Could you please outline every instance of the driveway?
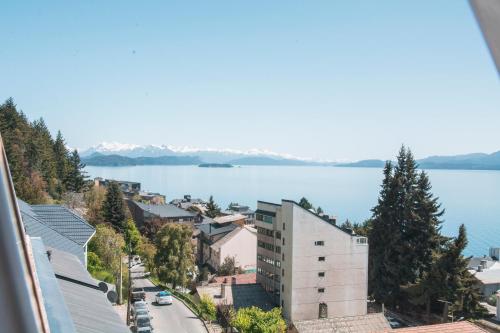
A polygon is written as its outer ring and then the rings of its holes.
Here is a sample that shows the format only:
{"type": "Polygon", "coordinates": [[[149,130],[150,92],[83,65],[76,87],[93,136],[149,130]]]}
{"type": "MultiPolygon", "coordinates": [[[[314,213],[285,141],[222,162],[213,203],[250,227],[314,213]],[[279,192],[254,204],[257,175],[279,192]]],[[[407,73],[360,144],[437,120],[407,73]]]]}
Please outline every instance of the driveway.
{"type": "Polygon", "coordinates": [[[207,331],[201,320],[186,307],[182,302],[174,298],[173,305],[165,305],[159,306],[154,303],[155,299],[155,295],[160,289],[155,286],[149,279],[141,278],[144,267],[140,266],[136,266],[131,269],[132,280],[134,287],[141,287],[145,288],[146,294],[146,300],[149,306],[150,312],[153,317],[152,322],[155,333],[173,332],[200,333],[207,333],[207,331]]]}

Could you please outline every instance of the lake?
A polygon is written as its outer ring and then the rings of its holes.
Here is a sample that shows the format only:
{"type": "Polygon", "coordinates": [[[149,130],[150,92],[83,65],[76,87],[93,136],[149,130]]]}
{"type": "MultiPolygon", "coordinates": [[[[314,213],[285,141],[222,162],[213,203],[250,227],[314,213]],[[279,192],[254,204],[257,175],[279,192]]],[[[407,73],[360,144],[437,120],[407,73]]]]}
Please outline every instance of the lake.
{"type": "MultiPolygon", "coordinates": [[[[275,202],[279,203],[281,199],[290,199],[298,201],[304,195],[315,207],[321,206],[325,213],[336,215],[339,224],[348,219],[354,222],[361,222],[371,216],[370,209],[376,204],[382,178],[382,170],[373,168],[309,167],[277,166],[249,166],[229,168],[202,168],[195,166],[144,166],[122,167],[99,167],[87,166],[86,170],[91,177],[99,177],[140,182],[143,190],[162,193],[167,196],[167,201],[181,197],[186,194],[205,199],[211,195],[223,209],[231,202],[237,202],[255,208],[257,200],[275,202]]],[[[445,212],[442,233],[449,236],[455,236],[461,223],[467,226],[469,244],[466,251],[467,255],[486,255],[490,246],[500,246],[500,171],[442,170],[428,170],[434,194],[439,197],[445,212]]]]}

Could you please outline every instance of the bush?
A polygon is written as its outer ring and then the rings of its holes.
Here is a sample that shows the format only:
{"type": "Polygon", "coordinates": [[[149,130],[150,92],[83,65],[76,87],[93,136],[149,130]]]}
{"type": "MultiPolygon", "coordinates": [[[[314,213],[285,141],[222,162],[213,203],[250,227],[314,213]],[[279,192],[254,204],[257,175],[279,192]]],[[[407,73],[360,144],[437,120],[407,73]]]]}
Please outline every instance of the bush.
{"type": "Polygon", "coordinates": [[[211,297],[205,294],[201,296],[199,307],[200,311],[200,315],[203,319],[211,322],[212,321],[216,319],[216,312],[217,312],[215,303],[214,302],[211,297]]]}

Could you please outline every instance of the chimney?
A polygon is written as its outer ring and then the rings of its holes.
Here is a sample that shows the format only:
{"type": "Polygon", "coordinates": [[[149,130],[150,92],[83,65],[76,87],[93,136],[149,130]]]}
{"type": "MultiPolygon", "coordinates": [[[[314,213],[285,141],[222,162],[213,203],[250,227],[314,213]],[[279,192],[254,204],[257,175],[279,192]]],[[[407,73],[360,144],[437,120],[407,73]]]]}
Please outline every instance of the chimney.
{"type": "Polygon", "coordinates": [[[231,281],[232,284],[236,284],[236,277],[234,276],[232,276],[231,281]]]}
{"type": "Polygon", "coordinates": [[[226,286],[225,283],[222,283],[221,286],[221,299],[225,299],[225,290],[226,286]]]}
{"type": "Polygon", "coordinates": [[[483,270],[483,269],[482,265],[478,265],[480,266],[477,266],[477,272],[482,272],[483,270]]]}
{"type": "Polygon", "coordinates": [[[487,260],[484,260],[484,259],[480,261],[480,264],[483,270],[486,269],[487,269],[487,260]]]}

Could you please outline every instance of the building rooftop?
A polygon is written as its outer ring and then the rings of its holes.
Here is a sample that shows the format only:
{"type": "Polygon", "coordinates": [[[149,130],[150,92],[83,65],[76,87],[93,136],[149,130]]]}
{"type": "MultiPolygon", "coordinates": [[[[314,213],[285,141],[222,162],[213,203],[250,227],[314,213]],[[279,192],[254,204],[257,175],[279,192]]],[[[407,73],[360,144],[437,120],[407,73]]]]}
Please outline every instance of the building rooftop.
{"type": "Polygon", "coordinates": [[[191,218],[196,216],[196,214],[177,207],[177,206],[170,204],[152,205],[154,204],[146,204],[136,201],[133,202],[143,210],[163,218],[183,218],[181,217],[191,218]]]}
{"type": "Polygon", "coordinates": [[[219,216],[214,218],[213,220],[217,223],[223,224],[225,223],[234,222],[247,219],[246,218],[246,216],[238,213],[237,214],[233,214],[224,216],[219,216]]]}
{"type": "Polygon", "coordinates": [[[228,233],[239,227],[238,225],[232,224],[233,223],[222,225],[224,224],[212,223],[208,223],[206,224],[202,224],[198,226],[198,228],[204,235],[208,237],[218,235],[222,233],[228,233]]]}
{"type": "Polygon", "coordinates": [[[219,251],[221,247],[239,233],[243,231],[243,228],[236,228],[234,229],[225,235],[210,246],[214,251],[219,251]]]}
{"type": "Polygon", "coordinates": [[[480,283],[487,284],[500,284],[500,262],[494,262],[494,264],[488,268],[481,271],[471,271],[472,274],[482,282],[480,283]]]}
{"type": "Polygon", "coordinates": [[[271,299],[261,285],[251,283],[253,284],[225,284],[225,297],[221,299],[221,284],[212,284],[205,286],[201,286],[197,287],[197,292],[200,296],[205,294],[213,298],[214,302],[218,304],[232,304],[236,311],[237,309],[244,307],[248,307],[255,306],[260,308],[265,311],[270,311],[275,306],[271,299]]]}
{"type": "Polygon", "coordinates": [[[56,230],[68,238],[83,246],[88,242],[95,232],[95,228],[89,224],[80,216],[70,209],[60,205],[31,205],[31,209],[42,222],[56,230]]]}
{"type": "Polygon", "coordinates": [[[239,274],[227,276],[218,276],[214,278],[215,282],[214,283],[220,284],[224,283],[229,284],[255,284],[256,282],[256,273],[249,273],[247,274],[239,274]]]}
{"type": "Polygon", "coordinates": [[[128,328],[114,309],[104,293],[101,290],[90,287],[89,285],[97,286],[98,281],[93,279],[76,257],[68,253],[50,247],[51,253],[51,263],[58,282],[73,321],[77,332],[82,333],[95,333],[99,332],[114,333],[122,333],[129,332],[128,328]]]}
{"type": "MultiPolygon", "coordinates": [[[[429,325],[397,329],[395,332],[402,333],[483,333],[488,332],[469,322],[465,321],[450,323],[433,325],[429,325]]],[[[382,333],[391,332],[391,330],[388,330],[379,332],[382,333]]]]}
{"type": "Polygon", "coordinates": [[[30,205],[23,201],[18,199],[19,208],[25,229],[27,234],[32,237],[40,237],[45,245],[64,251],[68,252],[76,256],[83,264],[85,261],[84,249],[81,245],[70,239],[61,233],[55,228],[43,222],[32,209],[30,205]]]}
{"type": "Polygon", "coordinates": [[[376,313],[374,314],[370,314],[359,316],[355,316],[332,318],[298,321],[294,322],[294,325],[299,333],[328,333],[332,332],[353,333],[368,333],[391,332],[392,330],[388,322],[382,313],[376,313]]]}

